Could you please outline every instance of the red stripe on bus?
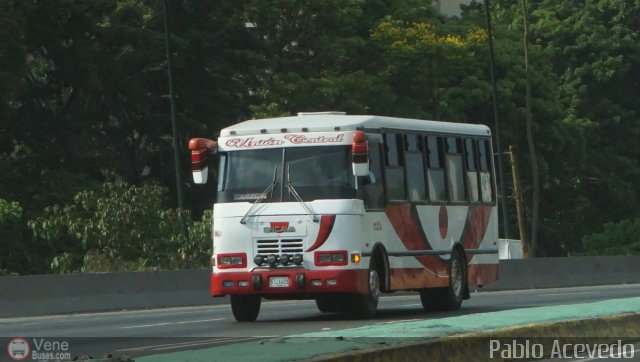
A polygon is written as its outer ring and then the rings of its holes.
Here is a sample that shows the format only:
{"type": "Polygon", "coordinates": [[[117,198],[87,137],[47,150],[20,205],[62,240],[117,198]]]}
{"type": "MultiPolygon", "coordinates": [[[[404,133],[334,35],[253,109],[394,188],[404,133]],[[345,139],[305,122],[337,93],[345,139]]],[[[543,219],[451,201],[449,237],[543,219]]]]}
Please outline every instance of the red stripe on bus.
{"type": "Polygon", "coordinates": [[[333,228],[335,221],[335,215],[322,215],[321,217],[318,235],[313,245],[304,252],[314,251],[322,245],[328,238],[333,228]]]}
{"type": "MultiPolygon", "coordinates": [[[[465,250],[468,249],[476,249],[481,247],[480,245],[485,236],[489,226],[489,221],[493,207],[493,205],[476,205],[474,206],[470,206],[467,216],[467,220],[464,227],[461,238],[461,242],[465,250]]],[[[466,259],[468,263],[474,258],[474,254],[466,253],[466,259]]],[[[493,280],[497,280],[496,276],[493,280]]],[[[480,285],[484,283],[476,283],[480,285]]],[[[491,247],[498,247],[493,245],[491,247]]]]}
{"type": "MultiPolygon", "coordinates": [[[[407,250],[434,250],[425,234],[417,212],[416,207],[409,204],[399,204],[397,205],[388,205],[385,211],[388,218],[395,231],[407,250]]],[[[460,241],[465,249],[475,249],[479,248],[482,241],[488,228],[493,205],[475,205],[469,207],[466,221],[460,241]]],[[[443,276],[448,276],[448,261],[436,256],[416,256],[415,258],[424,266],[434,273],[443,276]]],[[[473,254],[466,254],[467,263],[473,258],[473,254]]]]}
{"type": "MultiPolygon", "coordinates": [[[[399,204],[397,205],[388,205],[385,212],[396,233],[404,245],[407,250],[433,250],[425,234],[415,207],[409,204],[399,204]]],[[[442,275],[448,275],[448,262],[444,261],[437,257],[431,256],[416,256],[415,258],[424,266],[435,273],[442,275]]]]}
{"type": "MultiPolygon", "coordinates": [[[[426,269],[418,268],[392,268],[390,271],[390,287],[392,290],[413,289],[418,289],[428,287],[447,287],[449,280],[448,275],[435,275],[426,269]]],[[[468,285],[472,286],[488,284],[498,280],[498,264],[472,264],[468,265],[467,274],[468,285]]]]}
{"type": "Polygon", "coordinates": [[[392,268],[389,275],[390,281],[390,287],[392,290],[411,289],[419,289],[427,287],[444,287],[448,286],[449,280],[448,275],[443,277],[442,275],[436,276],[431,272],[423,268],[392,268]]]}

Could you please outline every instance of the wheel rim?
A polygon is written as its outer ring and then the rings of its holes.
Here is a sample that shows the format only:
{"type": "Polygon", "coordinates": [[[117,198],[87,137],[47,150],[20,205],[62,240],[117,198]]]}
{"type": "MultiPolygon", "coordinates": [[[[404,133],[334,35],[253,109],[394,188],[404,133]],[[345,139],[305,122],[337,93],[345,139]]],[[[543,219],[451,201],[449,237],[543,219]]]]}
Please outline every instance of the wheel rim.
{"type": "Polygon", "coordinates": [[[462,296],[462,273],[460,261],[456,258],[452,261],[451,270],[451,287],[453,292],[456,297],[462,296]]]}
{"type": "Polygon", "coordinates": [[[369,287],[370,295],[373,301],[377,302],[380,296],[380,282],[378,274],[376,270],[370,270],[369,275],[369,287]]]}

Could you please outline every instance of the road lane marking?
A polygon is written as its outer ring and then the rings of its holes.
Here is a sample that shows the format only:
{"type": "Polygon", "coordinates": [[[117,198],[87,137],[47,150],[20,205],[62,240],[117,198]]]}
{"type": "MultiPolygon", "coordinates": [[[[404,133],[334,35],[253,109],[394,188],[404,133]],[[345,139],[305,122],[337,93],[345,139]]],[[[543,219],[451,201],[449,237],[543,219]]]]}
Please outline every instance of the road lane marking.
{"type": "Polygon", "coordinates": [[[175,324],[181,324],[198,323],[207,322],[224,320],[227,318],[214,318],[212,319],[205,319],[201,320],[185,321],[175,322],[175,324]]]}
{"type": "Polygon", "coordinates": [[[162,323],[149,324],[143,325],[138,325],[128,326],[118,327],[121,329],[129,329],[138,328],[153,327],[173,324],[169,322],[164,322],[162,323]]]}
{"type": "Polygon", "coordinates": [[[195,320],[190,321],[168,322],[164,322],[151,324],[139,325],[128,326],[118,327],[121,329],[129,329],[138,328],[153,327],[165,325],[181,324],[198,323],[216,321],[223,320],[227,318],[213,318],[215,319],[211,319],[195,320]]]}
{"type": "MultiPolygon", "coordinates": [[[[135,347],[133,348],[121,349],[115,350],[118,352],[135,351],[139,350],[152,349],[158,347],[162,347],[170,345],[183,345],[193,343],[193,341],[187,341],[189,342],[185,342],[166,344],[162,344],[146,346],[135,347]]],[[[219,340],[217,337],[216,339],[212,339],[204,340],[205,341],[212,341],[219,340]]]]}
{"type": "Polygon", "coordinates": [[[405,320],[400,320],[388,321],[375,323],[373,324],[380,325],[388,324],[401,323],[408,322],[421,321],[425,319],[407,319],[405,320]]]}
{"type": "Polygon", "coordinates": [[[539,294],[538,296],[544,297],[545,296],[559,296],[576,295],[595,294],[599,294],[599,292],[593,291],[586,291],[584,292],[573,292],[555,293],[539,294]]]}
{"type": "Polygon", "coordinates": [[[173,349],[208,344],[217,344],[227,342],[246,341],[244,340],[256,339],[256,337],[230,337],[226,338],[218,338],[195,341],[191,341],[175,343],[161,344],[122,349],[115,350],[118,352],[141,351],[144,350],[158,350],[173,349]]]}
{"type": "MultiPolygon", "coordinates": [[[[201,310],[177,311],[163,311],[159,310],[157,313],[151,312],[146,312],[141,310],[137,311],[109,312],[102,314],[81,314],[71,315],[64,319],[56,317],[55,319],[48,317],[30,317],[6,319],[0,319],[0,326],[4,325],[6,321],[10,322],[24,320],[26,323],[21,323],[22,326],[27,326],[43,324],[66,323],[89,321],[108,320],[111,324],[115,318],[130,318],[131,316],[140,317],[159,317],[174,316],[188,314],[195,314],[223,313],[227,313],[230,309],[230,305],[217,305],[204,308],[195,306],[201,310]],[[27,322],[30,319],[37,321],[27,322]],[[138,313],[143,312],[143,314],[138,313]]],[[[193,307],[184,307],[187,308],[195,308],[193,307]]]]}
{"type": "Polygon", "coordinates": [[[210,342],[195,342],[181,346],[170,346],[155,348],[151,350],[157,351],[161,351],[165,350],[181,348],[186,347],[191,347],[205,345],[212,345],[224,343],[229,342],[238,342],[245,341],[254,340],[257,338],[251,337],[240,337],[242,338],[229,339],[210,342]]]}

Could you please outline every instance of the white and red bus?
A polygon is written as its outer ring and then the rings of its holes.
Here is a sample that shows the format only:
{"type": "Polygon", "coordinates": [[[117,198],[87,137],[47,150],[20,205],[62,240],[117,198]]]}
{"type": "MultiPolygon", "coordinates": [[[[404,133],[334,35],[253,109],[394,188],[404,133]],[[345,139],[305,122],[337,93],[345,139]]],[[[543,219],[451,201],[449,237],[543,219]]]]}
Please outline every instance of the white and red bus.
{"type": "Polygon", "coordinates": [[[483,285],[498,279],[498,216],[490,131],[487,126],[374,116],[351,116],[329,112],[301,114],[297,116],[246,121],[223,129],[217,141],[200,138],[190,140],[194,182],[207,183],[209,155],[217,153],[219,164],[217,175],[217,201],[214,208],[211,292],[214,297],[230,295],[233,315],[239,321],[254,321],[258,316],[262,299],[315,299],[321,312],[346,312],[362,317],[375,315],[380,294],[398,291],[418,291],[425,309],[453,310],[459,308],[463,299],[469,299],[469,286],[483,285]]]}

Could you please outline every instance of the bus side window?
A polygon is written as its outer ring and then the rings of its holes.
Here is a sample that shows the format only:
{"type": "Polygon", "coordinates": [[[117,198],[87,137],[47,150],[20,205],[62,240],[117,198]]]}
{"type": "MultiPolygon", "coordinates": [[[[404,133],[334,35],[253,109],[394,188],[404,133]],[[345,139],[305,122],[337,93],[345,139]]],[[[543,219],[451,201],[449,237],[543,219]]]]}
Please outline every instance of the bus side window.
{"type": "Polygon", "coordinates": [[[465,165],[469,199],[472,202],[478,202],[480,197],[478,184],[478,176],[477,167],[476,146],[477,142],[472,139],[464,139],[464,147],[465,165]]]}
{"type": "Polygon", "coordinates": [[[361,178],[362,180],[362,195],[365,206],[368,209],[380,209],[384,208],[384,196],[382,172],[382,164],[380,154],[380,144],[371,142],[369,145],[369,149],[370,171],[374,178],[371,178],[366,176],[361,178]]]}
{"type": "Polygon", "coordinates": [[[463,161],[462,158],[462,141],[460,138],[452,137],[447,137],[446,167],[447,171],[447,177],[450,199],[453,202],[466,200],[465,190],[463,161]]]}
{"type": "Polygon", "coordinates": [[[447,196],[445,184],[444,160],[443,147],[443,141],[442,137],[426,136],[427,164],[427,181],[429,193],[429,200],[439,202],[447,200],[447,196]]]}
{"type": "Polygon", "coordinates": [[[494,200],[493,195],[493,184],[491,176],[491,156],[492,158],[490,147],[488,140],[480,140],[478,145],[479,157],[480,188],[481,192],[482,202],[490,203],[494,200]]]}
{"type": "Polygon", "coordinates": [[[389,200],[406,200],[405,191],[405,182],[403,158],[401,155],[403,150],[402,145],[402,139],[400,134],[392,133],[388,133],[384,135],[385,149],[385,186],[387,198],[389,200]]]}
{"type": "Polygon", "coordinates": [[[409,200],[412,201],[421,201],[426,200],[426,188],[424,174],[424,163],[422,149],[422,136],[414,134],[407,134],[405,137],[405,142],[404,153],[406,169],[407,184],[409,200]]]}

